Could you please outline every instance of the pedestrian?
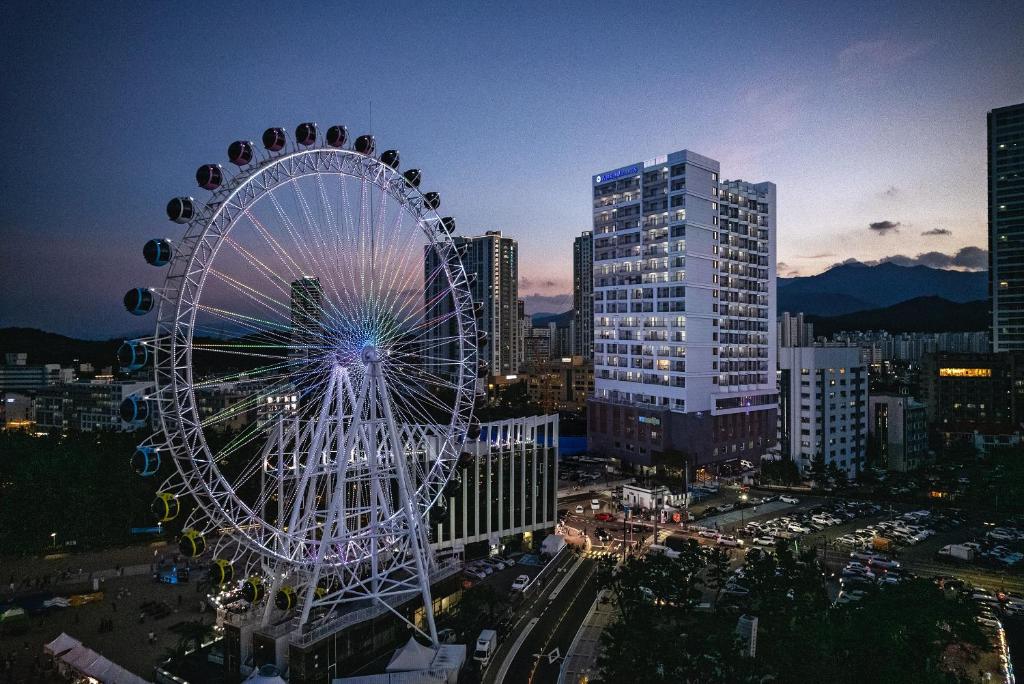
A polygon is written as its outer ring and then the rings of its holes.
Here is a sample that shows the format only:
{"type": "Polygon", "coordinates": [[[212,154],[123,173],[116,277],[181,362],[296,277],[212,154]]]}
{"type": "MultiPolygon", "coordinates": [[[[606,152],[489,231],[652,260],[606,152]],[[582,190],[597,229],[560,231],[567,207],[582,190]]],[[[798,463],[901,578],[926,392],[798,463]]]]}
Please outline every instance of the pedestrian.
{"type": "Polygon", "coordinates": [[[148,635],[148,639],[150,644],[154,644],[156,640],[155,632],[151,631],[150,631],[148,635]]]}

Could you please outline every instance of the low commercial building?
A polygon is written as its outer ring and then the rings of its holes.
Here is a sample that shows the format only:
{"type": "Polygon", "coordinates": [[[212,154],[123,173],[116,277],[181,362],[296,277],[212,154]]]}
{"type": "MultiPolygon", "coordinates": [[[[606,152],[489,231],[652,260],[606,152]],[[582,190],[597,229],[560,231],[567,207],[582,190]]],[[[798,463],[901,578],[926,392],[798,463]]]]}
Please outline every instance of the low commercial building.
{"type": "Polygon", "coordinates": [[[786,347],[779,349],[779,369],[778,376],[779,398],[778,441],[780,457],[792,459],[802,471],[808,470],[817,459],[822,458],[826,466],[833,464],[849,477],[854,477],[865,465],[867,438],[868,370],[861,360],[860,349],[853,347],[786,347]]]}
{"type": "Polygon", "coordinates": [[[878,394],[869,397],[869,433],[874,446],[875,464],[890,471],[905,472],[911,471],[925,464],[929,456],[928,441],[927,417],[925,405],[906,395],[878,394]]]}
{"type": "MultiPolygon", "coordinates": [[[[459,558],[483,557],[493,550],[535,550],[557,521],[558,445],[558,415],[548,415],[483,423],[479,438],[466,443],[464,449],[475,457],[460,473],[461,485],[449,498],[444,515],[431,529],[431,548],[439,558],[436,571],[430,574],[434,614],[443,614],[459,603],[464,587],[459,558]]],[[[353,673],[385,655],[409,638],[408,626],[395,615],[395,611],[420,625],[425,618],[419,595],[387,608],[379,604],[356,604],[307,629],[296,628],[290,616],[275,624],[261,625],[262,609],[220,616],[224,619],[224,681],[241,681],[245,672],[269,663],[289,672],[289,684],[325,684],[353,673]]]]}

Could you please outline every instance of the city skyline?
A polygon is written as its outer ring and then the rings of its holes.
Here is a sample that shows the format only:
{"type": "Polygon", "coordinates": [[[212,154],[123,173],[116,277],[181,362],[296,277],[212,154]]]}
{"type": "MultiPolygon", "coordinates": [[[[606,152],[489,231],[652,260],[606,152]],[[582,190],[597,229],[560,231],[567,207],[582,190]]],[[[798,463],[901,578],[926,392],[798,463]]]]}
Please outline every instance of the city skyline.
{"type": "Polygon", "coordinates": [[[217,140],[258,137],[263,128],[309,120],[346,124],[354,134],[370,130],[424,171],[425,184],[438,191],[466,235],[499,228],[522,245],[520,291],[530,304],[566,311],[572,304],[572,240],[590,225],[588,176],[594,168],[610,168],[669,149],[698,149],[718,159],[739,178],[774,178],[785,200],[779,207],[779,275],[811,274],[848,259],[982,269],[986,264],[985,113],[1024,99],[1024,49],[1017,39],[1023,22],[1011,3],[936,8],[932,5],[800,8],[786,4],[767,17],[745,8],[642,9],[625,22],[612,5],[537,7],[534,11],[438,9],[426,14],[398,4],[381,11],[351,9],[345,23],[387,27],[388,51],[373,30],[337,41],[308,41],[309,24],[297,15],[264,11],[252,24],[275,26],[271,44],[224,39],[237,7],[206,8],[201,20],[175,8],[145,7],[128,12],[52,12],[36,6],[15,8],[3,55],[10,69],[2,108],[11,130],[22,132],[4,173],[4,186],[17,201],[0,208],[1,325],[25,325],[86,337],[113,336],[132,329],[118,304],[123,282],[147,277],[135,254],[140,241],[181,235],[161,214],[168,197],[195,190],[184,180],[201,163],[227,161],[217,140]],[[260,68],[234,67],[249,50],[260,68]]]}

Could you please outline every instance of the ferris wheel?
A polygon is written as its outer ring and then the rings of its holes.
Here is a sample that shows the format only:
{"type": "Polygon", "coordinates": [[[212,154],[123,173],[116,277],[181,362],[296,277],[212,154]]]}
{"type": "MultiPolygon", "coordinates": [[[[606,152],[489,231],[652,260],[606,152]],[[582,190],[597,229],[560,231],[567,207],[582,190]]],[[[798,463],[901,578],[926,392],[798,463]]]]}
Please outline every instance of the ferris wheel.
{"type": "Polygon", "coordinates": [[[465,440],[478,437],[480,429],[472,414],[478,376],[484,372],[476,349],[487,340],[477,333],[470,284],[453,237],[454,219],[439,215],[440,195],[421,191],[418,169],[401,170],[398,151],[376,152],[374,136],[362,135],[350,143],[345,126],[331,126],[323,136],[316,123],[302,123],[291,138],[283,128],[268,128],[260,146],[244,139],[231,143],[226,153],[233,172],[216,163],[200,166],[195,177],[206,198],[176,197],[166,206],[169,220],[184,227],[177,239],[151,239],[142,250],[146,261],[167,271],[162,287],[129,289],[123,303],[133,315],[156,314],[154,337],[127,341],[118,352],[122,369],[132,371],[152,363],[156,388],[149,395],[130,398],[121,409],[126,420],[142,420],[154,409],[161,430],[141,444],[131,460],[136,471],[147,478],[169,473],[152,506],[160,522],[187,517],[179,545],[186,556],[212,555],[211,578],[216,586],[237,587],[265,622],[291,619],[300,630],[358,600],[392,607],[420,594],[430,638],[436,643],[429,584],[441,570],[429,550],[429,527],[458,483],[456,473],[465,440]]]}

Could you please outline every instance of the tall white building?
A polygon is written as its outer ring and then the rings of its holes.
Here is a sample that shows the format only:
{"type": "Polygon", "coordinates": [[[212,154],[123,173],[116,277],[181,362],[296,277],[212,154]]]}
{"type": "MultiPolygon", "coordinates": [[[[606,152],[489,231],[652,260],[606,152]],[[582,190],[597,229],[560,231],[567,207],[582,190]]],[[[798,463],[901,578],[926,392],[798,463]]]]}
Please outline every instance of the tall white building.
{"type": "Polygon", "coordinates": [[[594,331],[595,395],[588,412],[590,448],[644,466],[703,466],[738,459],[757,460],[775,440],[776,198],[775,184],[719,180],[719,162],[687,150],[593,175],[594,331]]]}
{"type": "Polygon", "coordinates": [[[868,371],[861,358],[860,350],[855,347],[785,347],[779,349],[779,371],[778,448],[781,455],[794,461],[802,471],[806,471],[820,454],[826,465],[833,463],[852,478],[865,466],[868,432],[867,417],[868,395],[868,371]]]}

